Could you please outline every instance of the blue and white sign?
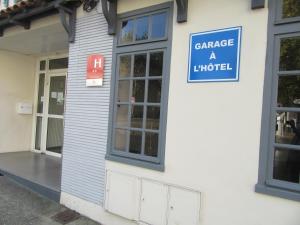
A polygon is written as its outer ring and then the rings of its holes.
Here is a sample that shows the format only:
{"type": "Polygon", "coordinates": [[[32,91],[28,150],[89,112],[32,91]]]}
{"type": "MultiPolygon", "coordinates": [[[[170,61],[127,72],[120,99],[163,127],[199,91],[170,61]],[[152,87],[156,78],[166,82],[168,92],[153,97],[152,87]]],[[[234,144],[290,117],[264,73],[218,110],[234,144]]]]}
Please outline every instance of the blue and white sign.
{"type": "Polygon", "coordinates": [[[205,32],[196,33],[190,35],[190,46],[189,61],[188,82],[202,82],[225,81],[239,81],[239,75],[240,53],[241,39],[242,27],[233,27],[224,29],[205,32]]]}

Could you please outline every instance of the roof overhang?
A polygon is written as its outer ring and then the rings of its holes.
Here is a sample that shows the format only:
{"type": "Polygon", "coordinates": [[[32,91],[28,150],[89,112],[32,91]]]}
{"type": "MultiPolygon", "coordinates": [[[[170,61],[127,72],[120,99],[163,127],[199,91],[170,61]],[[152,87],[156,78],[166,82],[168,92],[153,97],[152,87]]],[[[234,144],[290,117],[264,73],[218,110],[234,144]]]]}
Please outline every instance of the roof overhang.
{"type": "MultiPolygon", "coordinates": [[[[117,23],[117,4],[118,0],[101,0],[102,8],[103,13],[107,21],[108,25],[108,34],[113,35],[116,33],[117,23]]],[[[188,18],[188,0],[175,0],[177,4],[177,21],[178,23],[182,23],[187,22],[188,18]]],[[[97,5],[98,4],[100,0],[83,0],[83,9],[88,12],[92,11],[97,5]]],[[[265,6],[265,0],[251,0],[251,8],[254,9],[264,8],[265,6]]],[[[199,5],[201,4],[200,2],[199,5]]]]}
{"type": "MultiPolygon", "coordinates": [[[[4,35],[4,30],[9,27],[14,26],[21,26],[25,29],[30,29],[31,21],[43,17],[53,14],[59,13],[62,24],[67,32],[71,43],[75,41],[76,10],[81,4],[82,1],[84,5],[83,9],[88,12],[89,12],[96,7],[100,0],[22,0],[16,4],[1,11],[0,14],[0,37],[4,35]]],[[[117,4],[118,0],[101,0],[102,10],[108,24],[108,34],[113,35],[116,33],[117,23],[117,4]]],[[[177,22],[180,23],[186,22],[188,18],[188,0],[176,0],[177,6],[177,22]]],[[[251,0],[251,8],[254,9],[265,8],[265,0],[251,0]]]]}
{"type": "Polygon", "coordinates": [[[0,37],[4,35],[4,30],[10,27],[15,26],[21,26],[25,29],[30,29],[31,21],[51,15],[60,13],[59,14],[62,24],[69,36],[69,42],[74,42],[75,38],[76,8],[80,6],[81,2],[80,0],[23,0],[12,6],[0,11],[0,37]]]}

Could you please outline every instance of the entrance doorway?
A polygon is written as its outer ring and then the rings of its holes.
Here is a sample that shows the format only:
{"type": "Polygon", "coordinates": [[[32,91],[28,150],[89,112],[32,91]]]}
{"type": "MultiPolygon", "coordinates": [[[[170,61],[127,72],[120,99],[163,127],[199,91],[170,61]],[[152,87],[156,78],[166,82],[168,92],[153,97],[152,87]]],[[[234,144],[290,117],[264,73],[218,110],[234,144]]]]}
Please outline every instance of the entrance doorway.
{"type": "Polygon", "coordinates": [[[36,100],[35,115],[34,144],[32,149],[36,152],[57,156],[61,156],[63,145],[64,123],[65,96],[66,94],[66,81],[68,62],[68,58],[64,57],[65,58],[46,59],[40,61],[38,72],[36,100]]]}

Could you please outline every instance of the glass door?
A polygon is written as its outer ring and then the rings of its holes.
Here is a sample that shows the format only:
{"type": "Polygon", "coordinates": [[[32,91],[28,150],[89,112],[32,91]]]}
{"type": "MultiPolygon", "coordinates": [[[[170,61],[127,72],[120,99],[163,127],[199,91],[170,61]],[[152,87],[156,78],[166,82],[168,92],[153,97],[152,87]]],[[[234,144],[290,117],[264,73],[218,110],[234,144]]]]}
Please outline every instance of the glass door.
{"type": "Polygon", "coordinates": [[[42,139],[44,120],[44,110],[45,90],[45,80],[46,78],[45,73],[40,73],[38,79],[38,91],[37,102],[36,117],[35,136],[34,149],[38,151],[42,151],[42,139]]]}
{"type": "Polygon", "coordinates": [[[66,77],[66,73],[40,73],[38,80],[38,87],[36,117],[35,135],[34,150],[43,153],[60,156],[62,152],[63,141],[64,125],[64,116],[65,94],[66,77]]]}
{"type": "Polygon", "coordinates": [[[49,153],[53,153],[60,154],[62,153],[63,139],[64,125],[63,127],[64,121],[64,113],[65,93],[66,75],[64,74],[49,74],[48,78],[49,80],[48,91],[47,112],[45,117],[47,118],[46,124],[47,124],[46,132],[45,151],[49,153]]]}

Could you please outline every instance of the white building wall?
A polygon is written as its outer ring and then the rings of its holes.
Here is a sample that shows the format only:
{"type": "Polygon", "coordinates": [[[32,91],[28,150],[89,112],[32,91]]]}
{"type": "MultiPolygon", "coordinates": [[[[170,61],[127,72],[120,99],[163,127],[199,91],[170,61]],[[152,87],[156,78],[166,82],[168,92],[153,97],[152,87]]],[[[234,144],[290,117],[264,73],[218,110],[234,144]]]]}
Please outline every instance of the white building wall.
{"type": "Polygon", "coordinates": [[[31,149],[32,125],[32,115],[23,115],[17,114],[16,107],[17,103],[25,102],[33,104],[35,77],[35,58],[30,56],[4,51],[0,51],[0,118],[0,153],[5,152],[23,151],[31,149]]]}
{"type": "MultiPolygon", "coordinates": [[[[257,181],[258,167],[262,102],[267,38],[268,9],[251,10],[251,0],[233,0],[229,1],[219,0],[189,0],[188,22],[181,24],[176,23],[176,3],[174,9],[173,36],[170,83],[166,144],[165,171],[159,172],[110,161],[106,161],[106,169],[112,171],[130,175],[143,179],[149,179],[164,183],[177,185],[201,192],[200,225],[300,225],[300,204],[297,202],[255,193],[254,188],[257,181]],[[229,83],[209,83],[187,84],[187,77],[189,34],[197,32],[219,29],[234,26],[243,26],[241,54],[240,81],[229,83]]],[[[103,211],[102,205],[96,205],[63,192],[61,202],[66,205],[104,224],[137,224],[103,211]]],[[[118,12],[121,13],[164,2],[163,0],[150,1],[144,0],[119,0],[118,12]]]]}
{"type": "MultiPolygon", "coordinates": [[[[200,225],[214,225],[218,224],[227,225],[298,225],[300,221],[300,206],[299,202],[292,201],[255,193],[254,188],[257,181],[259,154],[261,117],[267,36],[268,9],[251,10],[251,0],[234,0],[230,1],[216,0],[189,0],[188,23],[178,24],[176,20],[176,5],[174,11],[172,55],[167,128],[165,172],[157,172],[113,162],[107,161],[107,169],[174,184],[198,190],[202,193],[200,225]],[[234,26],[243,26],[241,54],[240,81],[231,83],[205,83],[191,84],[187,83],[188,50],[190,33],[219,29],[234,26]]],[[[133,10],[145,6],[145,1],[126,1],[120,1],[119,7],[122,11],[133,10]]]]}

